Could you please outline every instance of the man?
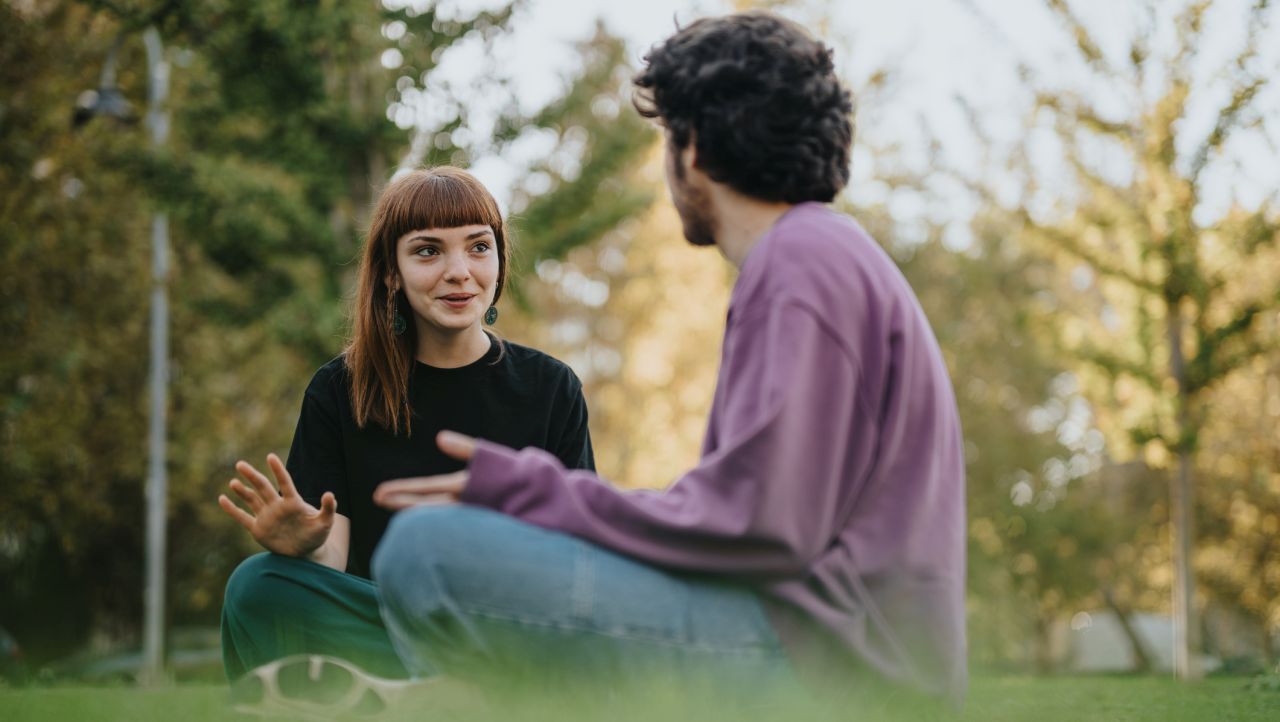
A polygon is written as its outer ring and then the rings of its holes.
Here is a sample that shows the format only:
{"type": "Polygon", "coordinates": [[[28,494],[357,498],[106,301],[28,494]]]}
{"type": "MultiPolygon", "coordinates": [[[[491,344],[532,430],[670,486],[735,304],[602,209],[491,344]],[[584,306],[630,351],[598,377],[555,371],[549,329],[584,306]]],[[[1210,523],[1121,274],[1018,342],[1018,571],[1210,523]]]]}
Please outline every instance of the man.
{"type": "Polygon", "coordinates": [[[696,21],[653,49],[637,79],[637,109],[665,130],[667,181],[687,238],[694,245],[713,245],[741,270],[730,301],[720,374],[699,463],[664,492],[618,490],[585,471],[567,471],[553,456],[535,449],[514,450],[444,431],[437,440],[443,451],[470,464],[458,474],[384,482],[374,500],[398,513],[373,560],[385,618],[397,649],[412,671],[457,673],[527,652],[515,640],[566,652],[565,663],[621,672],[647,659],[673,670],[701,667],[762,675],[794,670],[852,684],[878,678],[958,700],[966,684],[963,601],[965,552],[962,441],[954,397],[937,343],[912,291],[889,258],[853,220],[826,208],[849,178],[852,98],[835,76],[830,51],[795,24],[768,14],[752,13],[696,21]]]}

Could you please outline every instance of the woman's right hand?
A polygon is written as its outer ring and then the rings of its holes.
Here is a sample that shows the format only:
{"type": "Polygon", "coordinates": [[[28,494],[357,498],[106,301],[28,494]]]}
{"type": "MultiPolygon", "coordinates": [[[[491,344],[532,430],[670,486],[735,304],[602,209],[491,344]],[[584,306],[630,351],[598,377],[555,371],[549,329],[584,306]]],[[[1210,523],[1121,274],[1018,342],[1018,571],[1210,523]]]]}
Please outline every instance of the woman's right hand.
{"type": "Polygon", "coordinates": [[[267,462],[280,487],[278,492],[267,477],[245,461],[237,462],[235,469],[249,482],[249,487],[238,479],[231,479],[228,487],[249,507],[247,512],[239,507],[225,495],[219,495],[218,502],[223,510],[248,530],[255,539],[267,550],[286,556],[305,557],[314,552],[324,544],[333,526],[337,506],[336,499],[330,491],[321,497],[321,508],[317,509],[301,498],[285,466],[276,454],[268,454],[267,462]]]}

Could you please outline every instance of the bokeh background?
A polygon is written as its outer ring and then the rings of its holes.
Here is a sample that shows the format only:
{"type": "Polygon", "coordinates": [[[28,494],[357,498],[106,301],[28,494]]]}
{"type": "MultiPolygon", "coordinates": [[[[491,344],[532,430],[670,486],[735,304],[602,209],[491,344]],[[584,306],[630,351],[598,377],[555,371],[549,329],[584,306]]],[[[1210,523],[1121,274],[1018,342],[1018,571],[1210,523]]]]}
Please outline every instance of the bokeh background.
{"type": "Polygon", "coordinates": [[[695,462],[714,383],[732,269],[714,250],[688,248],[662,183],[660,135],[631,110],[629,81],[646,48],[698,16],[763,6],[798,20],[828,41],[858,104],[852,183],[836,204],[858,218],[895,259],[917,292],[947,357],[965,426],[969,514],[969,624],[972,665],[982,671],[1164,671],[1172,666],[1177,490],[1188,489],[1195,655],[1207,672],[1274,667],[1280,632],[1280,115],[1278,11],[1263,0],[904,0],[900,2],[506,2],[212,0],[0,0],[0,625],[22,649],[24,673],[87,674],[93,662],[139,649],[143,617],[152,215],[167,214],[171,238],[165,625],[172,663],[214,648],[223,584],[254,543],[214,504],[236,461],[287,451],[303,390],[314,370],[342,349],[358,248],[373,197],[399,169],[446,162],[472,168],[502,201],[516,240],[515,284],[496,330],[565,359],[585,382],[600,472],[623,487],[663,487],[695,462]],[[167,141],[157,145],[148,130],[147,28],[160,38],[169,81],[167,141]]]}

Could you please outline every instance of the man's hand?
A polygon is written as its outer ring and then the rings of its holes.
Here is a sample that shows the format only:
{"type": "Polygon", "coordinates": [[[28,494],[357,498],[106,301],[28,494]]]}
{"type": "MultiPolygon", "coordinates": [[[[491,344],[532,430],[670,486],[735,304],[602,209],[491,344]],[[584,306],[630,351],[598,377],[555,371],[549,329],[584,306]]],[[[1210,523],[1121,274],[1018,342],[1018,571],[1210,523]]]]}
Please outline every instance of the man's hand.
{"type": "Polygon", "coordinates": [[[321,499],[321,506],[318,510],[300,497],[285,466],[275,454],[268,454],[268,464],[279,485],[279,492],[263,474],[245,461],[238,461],[235,468],[252,486],[247,486],[238,479],[230,480],[229,486],[248,508],[248,512],[240,508],[225,495],[219,495],[218,502],[223,510],[247,529],[262,546],[272,552],[293,557],[306,557],[324,544],[333,525],[337,504],[333,494],[327,491],[321,499]]]}
{"type": "MultiPolygon", "coordinates": [[[[395,511],[419,505],[439,505],[456,503],[470,477],[466,469],[449,474],[392,480],[381,484],[374,490],[373,499],[377,505],[395,511]]],[[[475,452],[475,439],[455,432],[441,431],[437,436],[437,445],[448,456],[463,461],[469,461],[475,452]]]]}

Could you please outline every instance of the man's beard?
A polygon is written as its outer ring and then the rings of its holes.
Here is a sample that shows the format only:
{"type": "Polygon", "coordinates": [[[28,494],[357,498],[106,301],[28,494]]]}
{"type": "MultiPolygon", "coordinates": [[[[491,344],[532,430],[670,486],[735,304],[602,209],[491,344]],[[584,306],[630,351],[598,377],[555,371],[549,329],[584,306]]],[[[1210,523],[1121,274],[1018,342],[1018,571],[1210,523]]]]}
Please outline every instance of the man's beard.
{"type": "Polygon", "coordinates": [[[705,190],[691,186],[680,179],[672,188],[673,202],[682,221],[683,233],[689,243],[695,246],[709,246],[715,244],[716,222],[710,211],[710,196],[705,190]]]}

